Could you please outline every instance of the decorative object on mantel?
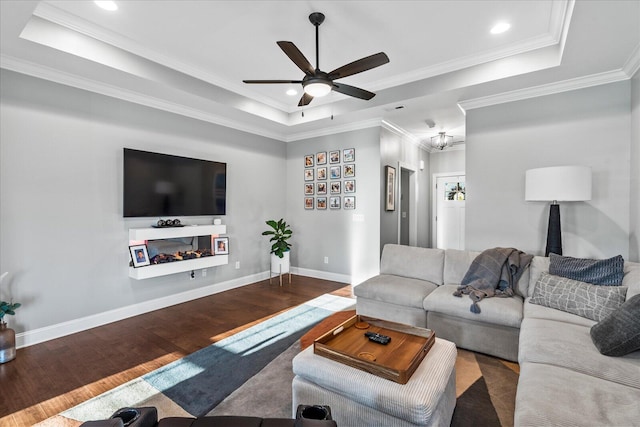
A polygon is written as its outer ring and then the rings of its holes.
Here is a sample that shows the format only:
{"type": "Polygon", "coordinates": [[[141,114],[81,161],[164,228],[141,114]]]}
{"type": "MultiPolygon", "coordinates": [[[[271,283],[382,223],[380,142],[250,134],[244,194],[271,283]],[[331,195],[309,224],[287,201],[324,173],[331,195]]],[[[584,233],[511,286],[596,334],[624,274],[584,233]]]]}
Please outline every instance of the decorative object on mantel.
{"type": "Polygon", "coordinates": [[[447,135],[446,136],[446,132],[438,132],[440,133],[436,136],[431,137],[431,145],[435,148],[441,150],[445,148],[453,145],[453,136],[447,135]]]}
{"type": "Polygon", "coordinates": [[[270,226],[271,230],[263,231],[262,236],[271,236],[270,241],[271,243],[272,241],[271,252],[270,282],[271,280],[271,272],[280,275],[280,285],[282,285],[282,274],[289,273],[289,281],[291,284],[290,261],[290,252],[291,244],[287,242],[292,236],[292,231],[287,223],[282,218],[278,221],[272,220],[267,220],[266,224],[270,226]]]}
{"type": "Polygon", "coordinates": [[[525,201],[551,201],[548,226],[547,241],[545,252],[545,257],[552,253],[562,255],[562,242],[561,237],[560,214],[558,201],[586,201],[591,200],[592,181],[591,170],[588,166],[559,166],[526,170],[525,181],[525,201]]]}
{"type": "MultiPolygon", "coordinates": [[[[0,364],[8,362],[14,359],[16,355],[15,332],[13,329],[7,327],[7,323],[3,321],[5,315],[15,315],[15,310],[21,306],[21,304],[17,303],[2,301],[0,299],[0,364]]],[[[7,271],[0,276],[0,285],[8,273],[7,271]]]]}

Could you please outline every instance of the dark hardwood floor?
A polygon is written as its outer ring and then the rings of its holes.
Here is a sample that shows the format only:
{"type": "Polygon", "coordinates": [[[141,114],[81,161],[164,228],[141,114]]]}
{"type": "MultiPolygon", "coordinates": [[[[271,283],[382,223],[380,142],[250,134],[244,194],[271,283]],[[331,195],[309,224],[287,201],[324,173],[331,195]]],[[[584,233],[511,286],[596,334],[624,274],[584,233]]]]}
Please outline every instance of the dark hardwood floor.
{"type": "Polygon", "coordinates": [[[271,285],[268,280],[152,312],[18,350],[16,360],[0,365],[0,426],[30,426],[106,391],[169,363],[290,308],[326,293],[348,297],[352,296],[351,286],[340,283],[293,275],[291,285],[285,280],[281,288],[275,279],[271,285]]]}

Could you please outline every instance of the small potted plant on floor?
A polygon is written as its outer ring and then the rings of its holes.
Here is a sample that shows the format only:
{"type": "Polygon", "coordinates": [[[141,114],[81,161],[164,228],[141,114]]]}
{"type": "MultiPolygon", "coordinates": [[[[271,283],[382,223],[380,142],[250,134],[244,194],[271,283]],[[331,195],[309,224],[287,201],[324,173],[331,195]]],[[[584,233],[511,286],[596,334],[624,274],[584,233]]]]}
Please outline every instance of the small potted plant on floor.
{"type": "MultiPolygon", "coordinates": [[[[0,299],[0,364],[3,363],[8,362],[14,359],[16,354],[15,339],[15,331],[12,329],[7,327],[7,323],[3,320],[5,315],[15,315],[15,310],[21,306],[21,304],[17,303],[2,301],[0,299]]],[[[0,276],[0,283],[8,275],[7,271],[0,276]]]]}
{"type": "Polygon", "coordinates": [[[282,218],[278,221],[272,220],[267,220],[266,223],[271,229],[263,232],[262,236],[271,236],[270,242],[272,242],[271,251],[271,272],[279,275],[281,274],[288,273],[290,268],[290,252],[291,244],[287,242],[292,236],[292,231],[287,223],[282,218]]]}

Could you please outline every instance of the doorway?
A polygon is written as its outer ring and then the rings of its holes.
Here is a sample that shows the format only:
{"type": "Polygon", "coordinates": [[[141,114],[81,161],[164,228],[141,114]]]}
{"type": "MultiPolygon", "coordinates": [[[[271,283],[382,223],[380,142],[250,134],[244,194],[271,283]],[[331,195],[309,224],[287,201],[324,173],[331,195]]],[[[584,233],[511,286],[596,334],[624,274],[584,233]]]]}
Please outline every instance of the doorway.
{"type": "Polygon", "coordinates": [[[417,175],[415,168],[400,161],[398,170],[400,171],[399,182],[399,206],[400,208],[398,218],[398,243],[402,245],[416,246],[417,244],[417,185],[416,181],[417,175]]]}
{"type": "Polygon", "coordinates": [[[451,173],[434,175],[434,185],[433,192],[434,198],[433,227],[433,246],[442,249],[458,249],[463,250],[465,246],[465,210],[466,192],[465,177],[464,173],[451,173]]]}

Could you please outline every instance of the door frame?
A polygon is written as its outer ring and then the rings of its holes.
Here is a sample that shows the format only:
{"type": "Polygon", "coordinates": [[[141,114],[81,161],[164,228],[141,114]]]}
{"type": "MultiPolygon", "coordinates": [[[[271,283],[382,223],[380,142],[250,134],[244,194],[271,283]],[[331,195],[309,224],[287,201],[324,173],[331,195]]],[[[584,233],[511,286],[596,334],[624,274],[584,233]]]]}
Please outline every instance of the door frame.
{"type": "Polygon", "coordinates": [[[409,200],[409,246],[417,246],[417,230],[418,210],[417,208],[418,192],[417,178],[418,176],[416,167],[407,163],[399,161],[396,178],[396,187],[398,206],[399,207],[397,217],[397,241],[400,245],[401,237],[401,217],[402,215],[400,202],[402,195],[401,177],[402,169],[409,171],[409,188],[408,192],[409,200]]]}
{"type": "Polygon", "coordinates": [[[437,248],[437,225],[436,221],[437,211],[437,191],[436,187],[438,178],[450,176],[452,177],[457,176],[466,176],[466,171],[453,171],[455,172],[450,172],[432,173],[432,180],[431,189],[432,196],[431,223],[431,244],[433,248],[437,248]]]}

